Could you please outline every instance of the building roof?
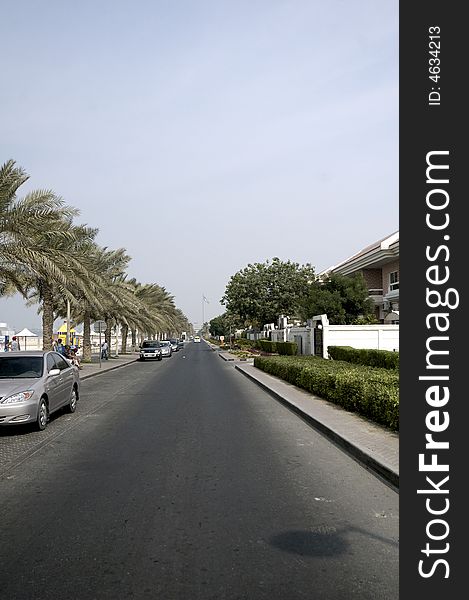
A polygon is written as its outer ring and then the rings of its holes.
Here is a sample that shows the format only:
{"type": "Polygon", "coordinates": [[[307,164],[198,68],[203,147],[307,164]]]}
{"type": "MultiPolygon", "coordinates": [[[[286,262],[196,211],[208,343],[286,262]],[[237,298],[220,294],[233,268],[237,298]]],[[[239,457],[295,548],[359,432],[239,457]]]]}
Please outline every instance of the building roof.
{"type": "Polygon", "coordinates": [[[385,237],[366,247],[350,257],[334,266],[332,266],[319,273],[319,277],[327,275],[331,273],[338,273],[348,275],[365,268],[378,268],[390,261],[399,259],[399,230],[385,237]]]}

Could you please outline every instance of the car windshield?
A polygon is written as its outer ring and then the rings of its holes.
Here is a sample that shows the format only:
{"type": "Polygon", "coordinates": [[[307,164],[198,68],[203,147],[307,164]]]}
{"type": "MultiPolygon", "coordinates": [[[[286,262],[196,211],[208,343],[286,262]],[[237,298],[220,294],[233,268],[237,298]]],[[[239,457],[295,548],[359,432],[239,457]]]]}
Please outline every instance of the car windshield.
{"type": "Polygon", "coordinates": [[[42,356],[14,356],[9,357],[0,357],[0,379],[21,378],[40,378],[43,373],[43,360],[42,356]]]}
{"type": "Polygon", "coordinates": [[[160,343],[156,341],[144,341],[142,345],[142,348],[156,348],[160,347],[160,343]]]}
{"type": "Polygon", "coordinates": [[[162,341],[159,343],[163,346],[169,346],[170,344],[170,342],[168,341],[162,341]]]}

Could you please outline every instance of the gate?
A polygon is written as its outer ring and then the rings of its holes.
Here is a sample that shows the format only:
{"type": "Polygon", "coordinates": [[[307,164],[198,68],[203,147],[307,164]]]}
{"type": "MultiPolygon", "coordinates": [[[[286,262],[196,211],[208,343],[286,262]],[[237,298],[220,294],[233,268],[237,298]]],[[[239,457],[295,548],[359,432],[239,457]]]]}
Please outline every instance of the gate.
{"type": "Polygon", "coordinates": [[[322,326],[320,327],[315,327],[314,332],[314,355],[322,357],[324,356],[323,351],[323,331],[322,326]]]}
{"type": "Polygon", "coordinates": [[[294,335],[294,341],[297,345],[297,353],[298,355],[302,355],[303,353],[303,337],[300,335],[294,335]]]}

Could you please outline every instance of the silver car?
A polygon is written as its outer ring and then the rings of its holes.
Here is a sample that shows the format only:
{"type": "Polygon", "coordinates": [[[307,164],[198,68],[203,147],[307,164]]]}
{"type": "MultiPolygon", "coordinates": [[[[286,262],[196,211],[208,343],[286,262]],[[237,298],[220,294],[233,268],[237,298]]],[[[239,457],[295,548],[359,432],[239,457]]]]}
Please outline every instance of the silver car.
{"type": "Polygon", "coordinates": [[[42,431],[46,428],[50,414],[62,408],[66,408],[71,413],[75,412],[80,390],[79,369],[58,353],[53,351],[23,351],[0,353],[0,425],[15,425],[29,423],[35,423],[37,429],[42,431]]]}
{"type": "Polygon", "coordinates": [[[172,355],[172,349],[171,342],[168,340],[162,340],[164,341],[160,341],[160,344],[163,358],[164,357],[171,357],[172,355]]]}
{"type": "Polygon", "coordinates": [[[173,338],[169,340],[171,345],[172,350],[173,352],[177,352],[179,349],[178,339],[173,338]]]}

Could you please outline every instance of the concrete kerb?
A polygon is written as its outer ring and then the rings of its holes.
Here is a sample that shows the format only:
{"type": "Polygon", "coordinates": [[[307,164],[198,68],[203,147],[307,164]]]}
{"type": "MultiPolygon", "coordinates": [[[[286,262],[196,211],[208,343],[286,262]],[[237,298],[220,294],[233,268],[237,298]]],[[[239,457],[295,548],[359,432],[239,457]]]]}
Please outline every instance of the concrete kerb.
{"type": "MultiPolygon", "coordinates": [[[[358,416],[333,405],[329,408],[334,411],[343,411],[344,420],[355,420],[361,430],[359,435],[354,438],[353,431],[345,432],[327,422],[327,418],[319,418],[313,414],[313,411],[306,410],[288,396],[289,392],[299,394],[311,402],[311,396],[323,403],[330,404],[326,401],[316,397],[303,390],[261,371],[262,376],[267,376],[263,382],[252,370],[256,368],[237,364],[236,369],[271,395],[346,452],[359,463],[379,477],[398,492],[399,488],[399,470],[396,464],[396,449],[398,455],[398,446],[392,433],[383,430],[383,437],[389,439],[394,447],[390,449],[390,461],[386,458],[382,452],[374,452],[366,439],[366,432],[362,431],[367,424],[358,416]],[[275,385],[269,382],[269,377],[275,381],[275,385]]],[[[375,428],[374,424],[370,424],[369,428],[375,428]]],[[[380,429],[378,425],[375,429],[380,429]]]]}
{"type": "Polygon", "coordinates": [[[213,351],[218,351],[218,356],[225,361],[234,362],[242,362],[246,364],[253,364],[254,358],[240,358],[236,355],[232,354],[229,350],[226,350],[216,345],[206,341],[206,342],[210,347],[213,351]]]}
{"type": "MultiPolygon", "coordinates": [[[[137,362],[138,358],[134,358],[130,360],[119,364],[118,364],[104,368],[98,369],[91,373],[85,374],[80,374],[80,380],[82,381],[98,375],[112,371],[116,369],[124,367],[137,362]]],[[[86,364],[85,366],[84,368],[86,368],[86,364]]]]}

